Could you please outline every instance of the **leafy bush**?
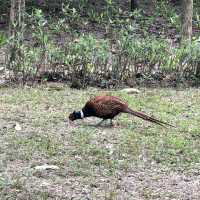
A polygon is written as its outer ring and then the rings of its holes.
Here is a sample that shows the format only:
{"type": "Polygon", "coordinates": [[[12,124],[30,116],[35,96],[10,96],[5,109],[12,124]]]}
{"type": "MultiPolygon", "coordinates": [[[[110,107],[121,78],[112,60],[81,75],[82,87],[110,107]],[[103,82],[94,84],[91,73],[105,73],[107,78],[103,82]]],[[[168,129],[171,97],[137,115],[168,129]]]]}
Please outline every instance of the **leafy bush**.
{"type": "Polygon", "coordinates": [[[6,38],[5,34],[0,32],[0,47],[6,44],[7,40],[7,38],[6,38]]]}
{"type": "Polygon", "coordinates": [[[66,45],[66,50],[67,54],[65,59],[65,63],[69,66],[70,71],[72,72],[74,76],[78,77],[83,76],[83,79],[89,76],[89,74],[92,78],[91,73],[99,74],[104,73],[104,71],[107,61],[109,52],[109,48],[108,43],[106,40],[97,40],[94,36],[90,35],[86,36],[86,35],[80,37],[74,41],[66,45]]]}
{"type": "MultiPolygon", "coordinates": [[[[137,74],[139,72],[145,73],[146,72],[151,73],[155,68],[157,66],[160,68],[164,68],[168,65],[168,61],[170,54],[169,49],[169,45],[163,40],[150,37],[145,38],[141,38],[137,37],[137,35],[130,36],[130,34],[122,33],[117,41],[117,45],[116,47],[120,53],[117,55],[121,57],[117,59],[120,61],[117,65],[120,66],[124,66],[121,70],[121,74],[125,75],[127,74],[126,70],[133,74],[137,74]],[[130,69],[134,69],[133,71],[130,69]]],[[[131,73],[130,76],[132,76],[131,73]]]]}
{"type": "MultiPolygon", "coordinates": [[[[124,20],[124,25],[121,21],[119,26],[124,27],[119,33],[119,29],[113,29],[112,25],[118,21],[113,19],[109,11],[111,9],[113,13],[116,12],[114,1],[105,0],[100,3],[104,5],[97,13],[95,10],[95,15],[88,17],[91,21],[93,17],[101,22],[108,18],[108,27],[111,27],[112,36],[112,40],[104,39],[99,39],[91,34],[87,34],[80,36],[74,29],[73,25],[83,25],[82,17],[89,16],[90,9],[94,9],[93,1],[85,0],[81,0],[80,4],[75,1],[70,0],[62,8],[63,16],[55,23],[49,25],[49,18],[45,17],[42,10],[33,8],[31,13],[27,14],[27,20],[24,26],[31,37],[28,41],[22,40],[23,33],[18,33],[15,38],[9,38],[9,45],[14,44],[19,55],[12,64],[11,70],[15,71],[15,75],[20,77],[24,82],[29,79],[34,79],[43,73],[50,72],[60,72],[64,78],[72,80],[75,77],[83,81],[83,85],[92,81],[96,82],[103,79],[115,79],[119,81],[123,81],[131,77],[135,77],[138,73],[146,76],[152,78],[153,74],[158,72],[164,74],[171,73],[180,74],[175,77],[200,77],[200,51],[196,41],[189,45],[178,47],[172,47],[166,40],[157,38],[149,34],[138,34],[137,24],[135,20],[124,20]],[[81,16],[81,11],[84,7],[85,16],[81,16]],[[86,4],[91,4],[91,8],[86,9],[86,4]],[[96,18],[96,14],[101,12],[100,18],[96,18]],[[62,42],[58,41],[62,38],[62,42]]],[[[174,15],[174,11],[167,14],[167,9],[162,8],[166,18],[174,15]]],[[[5,44],[6,38],[3,34],[0,34],[0,45],[5,44]]],[[[140,12],[136,10],[136,18],[143,20],[140,12]]],[[[95,4],[99,4],[99,2],[94,1],[95,4]]]]}
{"type": "Polygon", "coordinates": [[[200,46],[199,41],[194,41],[190,44],[187,44],[181,48],[177,50],[179,57],[179,61],[180,61],[179,65],[180,65],[182,69],[180,70],[185,77],[189,77],[192,75],[199,77],[200,75],[200,46]],[[181,51],[180,55],[179,52],[179,51],[181,51]]]}

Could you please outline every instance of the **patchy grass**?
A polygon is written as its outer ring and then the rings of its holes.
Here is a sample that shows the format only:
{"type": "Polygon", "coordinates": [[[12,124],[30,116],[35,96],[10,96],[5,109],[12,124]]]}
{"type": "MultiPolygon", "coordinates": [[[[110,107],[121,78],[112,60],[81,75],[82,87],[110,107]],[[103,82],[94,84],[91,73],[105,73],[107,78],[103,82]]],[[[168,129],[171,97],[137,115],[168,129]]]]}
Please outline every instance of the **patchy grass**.
{"type": "Polygon", "coordinates": [[[148,89],[142,88],[140,94],[129,95],[119,91],[99,91],[93,88],[86,90],[72,90],[66,87],[58,91],[48,87],[41,86],[37,88],[5,88],[0,90],[0,186],[0,199],[88,199],[185,199],[189,198],[199,199],[199,185],[200,141],[200,117],[200,90],[196,89],[179,90],[169,89],[148,89]],[[177,128],[164,128],[141,120],[129,115],[123,114],[116,118],[114,127],[103,126],[99,127],[94,126],[100,119],[90,118],[78,121],[71,126],[66,119],[69,113],[75,109],[79,110],[90,96],[106,93],[118,96],[126,100],[133,109],[140,110],[177,126],[177,128]],[[57,165],[60,170],[52,170],[36,171],[33,167],[44,164],[57,165]],[[15,130],[15,123],[19,123],[21,130],[15,130]]]}

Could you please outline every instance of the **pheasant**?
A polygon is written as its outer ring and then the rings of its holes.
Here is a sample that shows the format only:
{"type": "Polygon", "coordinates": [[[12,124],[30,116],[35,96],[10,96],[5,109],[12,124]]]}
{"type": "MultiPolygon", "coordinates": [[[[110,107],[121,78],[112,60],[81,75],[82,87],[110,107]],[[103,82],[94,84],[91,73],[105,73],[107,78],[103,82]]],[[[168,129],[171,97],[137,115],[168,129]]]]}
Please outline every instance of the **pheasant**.
{"type": "Polygon", "coordinates": [[[72,112],[69,116],[69,120],[72,121],[79,119],[82,119],[88,117],[96,117],[104,119],[97,125],[99,125],[105,120],[110,119],[110,124],[113,125],[112,120],[114,117],[121,113],[127,113],[138,117],[150,122],[163,126],[167,125],[170,126],[174,127],[174,126],[149,116],[141,112],[135,111],[128,107],[128,104],[119,98],[114,96],[97,96],[93,98],[86,102],[85,106],[83,107],[81,111],[76,111],[72,112]]]}

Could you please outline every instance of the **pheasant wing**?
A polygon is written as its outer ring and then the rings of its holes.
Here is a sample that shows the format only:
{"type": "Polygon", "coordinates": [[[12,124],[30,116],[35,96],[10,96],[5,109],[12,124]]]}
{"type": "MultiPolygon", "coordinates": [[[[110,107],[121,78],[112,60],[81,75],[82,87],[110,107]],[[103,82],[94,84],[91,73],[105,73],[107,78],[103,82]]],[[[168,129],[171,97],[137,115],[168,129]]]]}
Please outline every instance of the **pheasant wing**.
{"type": "Polygon", "coordinates": [[[119,113],[123,111],[124,106],[126,106],[126,104],[118,99],[110,96],[104,96],[104,98],[98,98],[98,97],[91,101],[90,102],[93,106],[95,110],[96,116],[102,118],[112,118],[119,114],[119,113]]]}

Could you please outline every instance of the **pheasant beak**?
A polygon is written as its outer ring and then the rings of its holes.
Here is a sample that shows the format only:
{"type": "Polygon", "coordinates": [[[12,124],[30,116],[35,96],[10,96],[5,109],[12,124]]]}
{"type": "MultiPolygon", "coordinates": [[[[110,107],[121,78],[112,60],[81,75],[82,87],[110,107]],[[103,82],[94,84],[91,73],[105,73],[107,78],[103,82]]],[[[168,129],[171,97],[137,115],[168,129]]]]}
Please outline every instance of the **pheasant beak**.
{"type": "Polygon", "coordinates": [[[73,127],[74,123],[72,120],[68,119],[68,123],[71,127],[72,125],[73,127]]]}

